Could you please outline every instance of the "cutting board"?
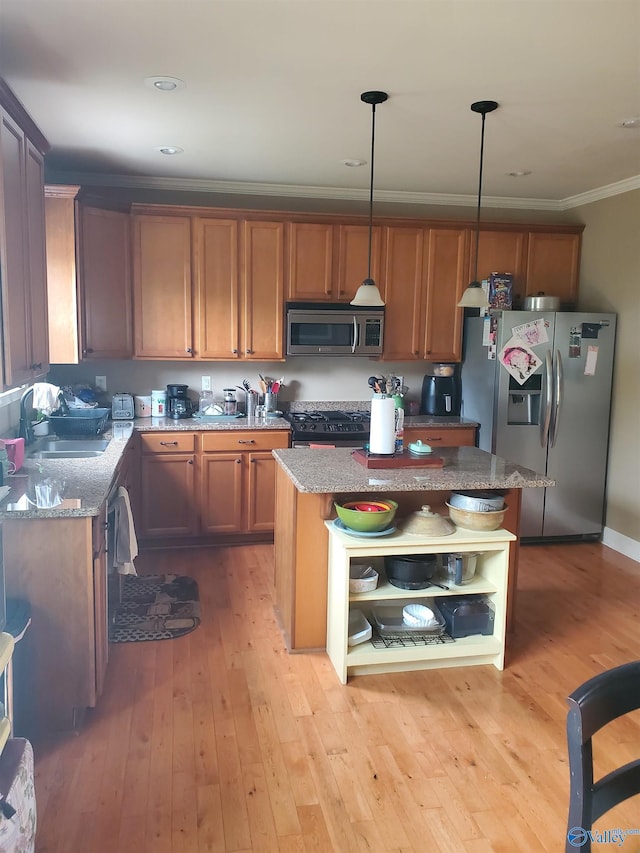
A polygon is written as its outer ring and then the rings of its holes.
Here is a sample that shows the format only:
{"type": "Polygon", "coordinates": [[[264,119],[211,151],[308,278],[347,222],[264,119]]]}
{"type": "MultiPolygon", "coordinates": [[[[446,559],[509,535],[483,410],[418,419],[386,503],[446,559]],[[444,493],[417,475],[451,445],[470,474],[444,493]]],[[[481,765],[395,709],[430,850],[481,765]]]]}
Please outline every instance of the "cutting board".
{"type": "Polygon", "coordinates": [[[393,456],[380,456],[369,454],[365,449],[358,449],[353,451],[352,455],[355,460],[368,469],[391,469],[414,468],[440,468],[444,466],[444,461],[441,457],[431,454],[424,456],[415,456],[406,451],[401,454],[397,454],[393,456]]]}

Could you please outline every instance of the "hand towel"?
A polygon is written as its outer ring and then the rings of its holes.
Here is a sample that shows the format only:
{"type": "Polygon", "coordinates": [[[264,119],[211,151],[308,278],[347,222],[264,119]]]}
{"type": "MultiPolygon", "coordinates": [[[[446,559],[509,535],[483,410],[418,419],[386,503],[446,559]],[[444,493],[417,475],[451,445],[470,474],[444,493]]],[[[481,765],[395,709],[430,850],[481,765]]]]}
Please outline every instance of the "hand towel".
{"type": "Polygon", "coordinates": [[[39,410],[48,415],[59,408],[60,402],[59,397],[61,392],[59,387],[49,383],[35,383],[33,387],[32,408],[39,410]]]}
{"type": "Polygon", "coordinates": [[[109,512],[114,514],[113,523],[109,525],[112,535],[112,540],[109,544],[113,557],[112,564],[120,575],[130,574],[138,575],[133,562],[138,555],[138,547],[133,518],[131,510],[129,495],[125,487],[120,486],[110,505],[109,512]]]}

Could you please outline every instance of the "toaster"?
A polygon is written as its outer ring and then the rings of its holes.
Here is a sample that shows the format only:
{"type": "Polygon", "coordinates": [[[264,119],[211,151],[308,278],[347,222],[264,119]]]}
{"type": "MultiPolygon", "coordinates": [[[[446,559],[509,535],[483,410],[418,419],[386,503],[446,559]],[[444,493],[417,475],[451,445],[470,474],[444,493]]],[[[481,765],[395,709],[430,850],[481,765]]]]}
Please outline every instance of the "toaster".
{"type": "Polygon", "coordinates": [[[113,395],[112,402],[112,420],[132,420],[134,417],[134,400],[133,395],[126,393],[117,393],[113,395]]]}

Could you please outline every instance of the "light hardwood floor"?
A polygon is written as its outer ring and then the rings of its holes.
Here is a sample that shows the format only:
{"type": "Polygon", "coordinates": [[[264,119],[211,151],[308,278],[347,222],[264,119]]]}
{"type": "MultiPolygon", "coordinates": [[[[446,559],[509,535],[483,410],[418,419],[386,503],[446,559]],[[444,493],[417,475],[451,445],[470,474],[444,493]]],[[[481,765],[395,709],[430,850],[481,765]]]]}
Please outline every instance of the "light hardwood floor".
{"type": "MultiPolygon", "coordinates": [[[[508,667],[501,673],[491,666],[357,677],[342,687],[324,654],[287,654],[277,625],[271,591],[273,568],[271,546],[152,552],[139,559],[140,571],[176,571],[198,579],[204,619],[197,631],[177,640],[112,646],[105,693],[79,735],[35,744],[38,823],[37,850],[41,853],[201,853],[205,851],[281,851],[287,853],[347,853],[447,851],[564,851],[568,788],[565,730],[566,696],[584,680],[602,670],[640,657],[640,566],[598,543],[523,547],[515,634],[511,639],[508,667]]],[[[603,772],[640,754],[640,717],[618,720],[596,745],[596,761],[603,772]]],[[[598,828],[640,828],[640,797],[602,817],[598,828]]],[[[624,853],[640,850],[640,839],[631,837],[622,846],[624,853]]],[[[621,849],[601,844],[593,850],[621,849]]]]}

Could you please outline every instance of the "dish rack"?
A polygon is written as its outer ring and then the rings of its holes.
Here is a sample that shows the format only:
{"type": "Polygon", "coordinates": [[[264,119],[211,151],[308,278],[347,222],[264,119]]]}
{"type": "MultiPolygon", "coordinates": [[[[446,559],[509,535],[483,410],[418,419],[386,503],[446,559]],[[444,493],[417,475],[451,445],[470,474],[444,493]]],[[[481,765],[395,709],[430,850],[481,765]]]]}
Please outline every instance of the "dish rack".
{"type": "Polygon", "coordinates": [[[110,408],[91,408],[87,409],[70,409],[68,414],[61,414],[55,412],[48,416],[49,423],[56,435],[60,436],[79,435],[100,435],[105,431],[110,411],[110,408]]]}

